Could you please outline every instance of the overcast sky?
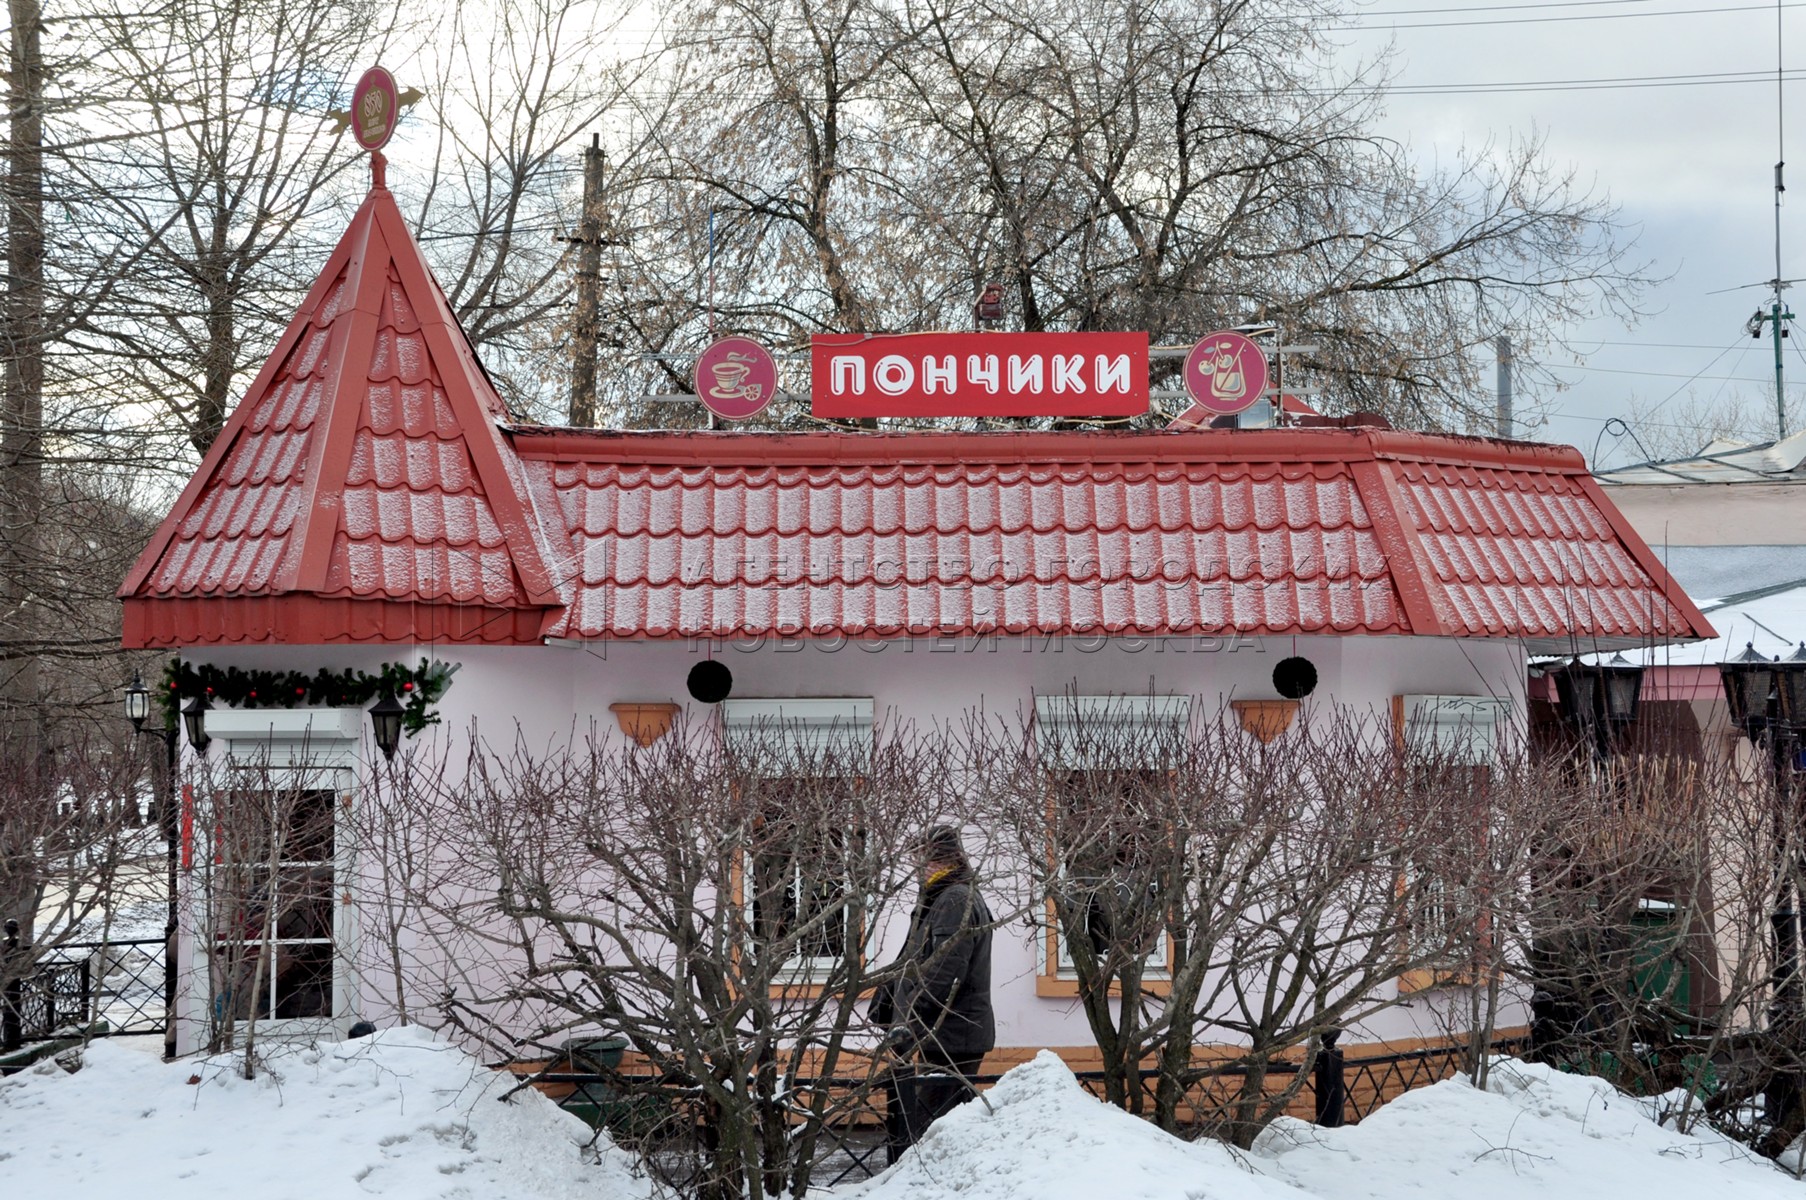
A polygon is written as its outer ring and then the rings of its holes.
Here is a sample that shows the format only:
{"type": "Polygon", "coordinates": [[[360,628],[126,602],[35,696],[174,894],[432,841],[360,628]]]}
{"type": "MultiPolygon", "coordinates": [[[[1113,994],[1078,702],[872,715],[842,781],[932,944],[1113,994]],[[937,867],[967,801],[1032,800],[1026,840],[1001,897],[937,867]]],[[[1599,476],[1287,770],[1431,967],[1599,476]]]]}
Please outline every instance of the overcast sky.
{"type": "MultiPolygon", "coordinates": [[[[1689,399],[1743,394],[1769,411],[1766,437],[1772,437],[1772,350],[1743,331],[1752,312],[1766,302],[1762,289],[1707,294],[1774,278],[1772,169],[1777,157],[1777,9],[1743,0],[1595,0],[1591,3],[1459,3],[1455,0],[1371,0],[1360,10],[1362,31],[1346,34],[1352,53],[1369,53],[1393,45],[1396,94],[1389,98],[1383,132],[1409,141],[1422,156],[1540,129],[1551,157],[1607,190],[1639,233],[1639,250],[1667,280],[1649,293],[1650,315],[1632,330],[1601,320],[1584,327],[1580,362],[1551,362],[1571,388],[1557,397],[1550,425],[1530,436],[1576,444],[1590,456],[1607,418],[1630,415],[1633,397],[1650,406],[1675,396],[1650,419],[1660,424],[1689,399]],[[1605,89],[1409,95],[1413,87],[1711,75],[1760,71],[1760,82],[1605,89]]],[[[1786,84],[1788,180],[1794,205],[1782,211],[1782,277],[1806,272],[1806,98],[1806,81],[1786,84]]],[[[1784,60],[1790,72],[1806,70],[1806,3],[1786,0],[1781,14],[1784,60]]],[[[1806,344],[1790,345],[1785,358],[1790,394],[1806,385],[1806,344]]],[[[1606,433],[1599,456],[1607,463],[1641,460],[1633,444],[1606,433]]],[[[1794,299],[1806,305],[1806,283],[1794,299]]]]}

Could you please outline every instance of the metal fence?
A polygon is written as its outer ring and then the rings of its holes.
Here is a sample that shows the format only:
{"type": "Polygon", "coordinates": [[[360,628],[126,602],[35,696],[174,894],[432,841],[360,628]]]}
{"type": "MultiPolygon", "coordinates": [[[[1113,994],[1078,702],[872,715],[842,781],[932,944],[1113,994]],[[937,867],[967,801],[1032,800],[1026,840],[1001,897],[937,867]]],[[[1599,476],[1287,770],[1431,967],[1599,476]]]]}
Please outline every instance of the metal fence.
{"type": "MultiPolygon", "coordinates": [[[[606,1124],[617,1142],[640,1153],[659,1181],[685,1195],[693,1192],[709,1168],[703,1102],[693,1089],[661,1089],[650,1079],[610,1073],[552,1072],[535,1077],[541,1083],[574,1085],[577,1091],[560,1103],[584,1105],[586,1117],[606,1124]]],[[[793,1132],[812,1136],[810,1187],[830,1187],[871,1177],[886,1168],[883,1097],[870,1078],[798,1078],[778,1102],[793,1132]],[[825,1119],[813,1115],[812,1101],[826,1090],[825,1119]]],[[[1320,1054],[1312,1078],[1299,1085],[1287,1110],[1331,1125],[1356,1123],[1402,1093],[1456,1076],[1465,1067],[1465,1047],[1443,1046],[1402,1052],[1345,1058],[1339,1053],[1320,1054]]],[[[1191,1138],[1216,1135],[1235,1119],[1234,1103],[1247,1078],[1247,1065],[1227,1064],[1203,1072],[1186,1092],[1179,1134],[1191,1138]]],[[[1294,1083],[1300,1066],[1281,1060],[1266,1066],[1261,1090],[1264,1097],[1277,1102],[1294,1083]]],[[[1528,1039],[1502,1039],[1492,1042],[1489,1053],[1521,1055],[1528,1050],[1528,1039]]],[[[1101,1099],[1106,1088],[1102,1072],[1078,1072],[1079,1084],[1101,1099]]],[[[1150,1103],[1157,1072],[1145,1071],[1142,1082],[1150,1103]]],[[[977,1076],[981,1088],[997,1082],[999,1075],[977,1076]]]]}
{"type": "MultiPolygon", "coordinates": [[[[89,1036],[117,1036],[161,1033],[165,1027],[165,941],[159,938],[127,941],[66,943],[41,952],[27,974],[9,984],[0,995],[0,1050],[15,1050],[26,1044],[82,1032],[89,1036]]],[[[26,949],[8,945],[8,954],[29,953],[26,949]]]]}

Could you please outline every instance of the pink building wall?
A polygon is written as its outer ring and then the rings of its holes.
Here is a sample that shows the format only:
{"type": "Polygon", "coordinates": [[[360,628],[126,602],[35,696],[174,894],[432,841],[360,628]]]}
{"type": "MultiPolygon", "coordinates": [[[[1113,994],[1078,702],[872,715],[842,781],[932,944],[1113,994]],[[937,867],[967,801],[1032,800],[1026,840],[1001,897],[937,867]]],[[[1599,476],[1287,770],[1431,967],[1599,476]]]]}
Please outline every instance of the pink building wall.
{"type": "MultiPolygon", "coordinates": [[[[945,721],[978,706],[1011,716],[1032,710],[1035,694],[1171,694],[1197,697],[1194,713],[1211,714],[1233,698],[1273,698],[1273,665],[1294,653],[1316,665],[1320,682],[1306,709],[1336,706],[1388,721],[1394,695],[1430,693],[1507,698],[1521,728],[1525,697],[1524,651],[1516,642],[1418,638],[1221,638],[1215,639],[927,639],[860,643],[804,641],[739,644],[670,642],[568,643],[537,647],[243,647],[186,654],[188,661],[254,669],[378,668],[382,663],[430,657],[463,664],[438,708],[440,723],[405,741],[399,755],[439,756],[461,765],[471,724],[486,741],[513,744],[517,725],[528,746],[553,750],[586,737],[592,724],[607,736],[620,737],[608,705],[626,701],[682,703],[689,723],[708,721],[712,712],[685,693],[687,671],[710,653],[734,672],[733,698],[870,697],[876,723],[945,721]]],[[[1013,924],[994,937],[994,995],[1000,1047],[1084,1046],[1090,1037],[1076,1000],[1036,995],[1035,979],[1045,954],[1039,931],[1013,924]]],[[[1460,994],[1439,989],[1378,1013],[1346,1040],[1356,1042],[1441,1036],[1451,1027],[1447,1006],[1460,994]]],[[[385,1023],[392,1007],[369,946],[352,951],[359,965],[347,1015],[385,1023]]],[[[201,1035],[205,984],[193,977],[194,956],[185,947],[184,1051],[201,1035]]],[[[904,931],[899,927],[879,931],[877,952],[884,961],[894,954],[904,931]]],[[[1526,1012],[1515,1003],[1500,1017],[1501,1028],[1525,1023],[1526,1012]]],[[[361,758],[378,756],[364,720],[361,758]]]]}

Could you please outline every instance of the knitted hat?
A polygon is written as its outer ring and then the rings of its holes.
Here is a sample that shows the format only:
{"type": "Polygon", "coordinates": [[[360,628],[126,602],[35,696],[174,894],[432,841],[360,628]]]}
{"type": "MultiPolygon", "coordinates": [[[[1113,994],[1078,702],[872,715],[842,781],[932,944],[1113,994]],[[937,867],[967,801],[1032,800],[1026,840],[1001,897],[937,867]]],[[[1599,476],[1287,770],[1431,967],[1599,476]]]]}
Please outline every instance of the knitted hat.
{"type": "Polygon", "coordinates": [[[966,864],[967,860],[959,831],[952,826],[938,825],[929,829],[918,844],[918,852],[925,861],[934,862],[966,864]]]}

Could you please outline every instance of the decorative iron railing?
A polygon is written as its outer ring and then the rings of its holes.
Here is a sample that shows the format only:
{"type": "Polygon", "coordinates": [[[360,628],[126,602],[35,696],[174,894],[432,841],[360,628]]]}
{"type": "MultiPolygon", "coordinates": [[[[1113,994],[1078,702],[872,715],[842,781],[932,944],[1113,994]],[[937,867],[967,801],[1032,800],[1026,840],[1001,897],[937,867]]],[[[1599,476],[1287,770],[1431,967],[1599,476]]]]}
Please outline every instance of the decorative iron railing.
{"type": "MultiPolygon", "coordinates": [[[[8,984],[0,996],[0,1050],[15,1050],[26,1044],[78,1033],[93,1037],[160,1033],[165,1027],[164,939],[142,940],[66,943],[40,951],[24,975],[8,984]]],[[[13,945],[6,952],[14,956],[31,953],[30,949],[13,945]]]]}

